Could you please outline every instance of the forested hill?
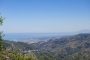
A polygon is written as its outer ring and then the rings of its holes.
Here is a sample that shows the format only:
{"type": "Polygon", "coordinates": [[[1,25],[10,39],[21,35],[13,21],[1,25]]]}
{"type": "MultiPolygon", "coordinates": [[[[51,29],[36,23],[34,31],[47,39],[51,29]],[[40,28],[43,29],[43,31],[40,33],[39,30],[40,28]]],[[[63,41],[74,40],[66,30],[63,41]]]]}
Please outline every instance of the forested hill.
{"type": "Polygon", "coordinates": [[[90,60],[90,34],[78,34],[76,35],[71,36],[55,39],[50,39],[49,41],[45,42],[42,41],[37,43],[29,44],[22,42],[18,42],[8,41],[4,40],[3,43],[3,44],[6,49],[9,49],[19,52],[23,51],[22,52],[30,50],[39,50],[37,51],[33,51],[33,52],[36,56],[38,60],[90,60]]]}
{"type": "Polygon", "coordinates": [[[48,60],[52,59],[53,60],[57,59],[55,60],[87,60],[85,59],[89,60],[90,58],[90,34],[77,34],[77,35],[66,37],[58,39],[52,40],[50,40],[47,42],[39,44],[36,44],[36,46],[40,49],[41,49],[42,52],[43,50],[42,54],[41,52],[37,52],[40,54],[41,53],[42,55],[43,56],[48,56],[46,57],[50,59],[48,60]]]}
{"type": "MultiPolygon", "coordinates": [[[[52,49],[55,49],[59,47],[65,48],[64,47],[72,47],[73,48],[77,47],[77,46],[84,46],[83,44],[86,44],[89,43],[90,40],[90,34],[77,34],[78,35],[68,36],[68,37],[63,37],[64,38],[54,39],[53,41],[52,39],[47,42],[41,43],[40,42],[36,43],[37,45],[36,45],[37,47],[44,49],[45,48],[46,49],[46,48],[50,48],[46,50],[49,50],[51,48],[51,51],[52,49]],[[38,44],[39,43],[39,44],[38,44]]],[[[86,46],[86,45],[85,46],[86,46]]]]}
{"type": "Polygon", "coordinates": [[[29,44],[22,42],[17,42],[5,40],[3,40],[3,44],[4,48],[5,48],[9,50],[21,51],[24,52],[22,51],[34,50],[36,49],[36,47],[30,44],[29,44]]]}

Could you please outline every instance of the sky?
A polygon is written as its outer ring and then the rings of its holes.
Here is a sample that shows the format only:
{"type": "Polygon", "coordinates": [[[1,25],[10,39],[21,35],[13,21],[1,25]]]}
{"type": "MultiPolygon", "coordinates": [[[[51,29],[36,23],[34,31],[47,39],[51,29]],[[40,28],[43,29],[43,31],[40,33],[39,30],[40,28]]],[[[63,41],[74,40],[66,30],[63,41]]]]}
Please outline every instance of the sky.
{"type": "Polygon", "coordinates": [[[3,23],[2,27],[0,27],[0,30],[5,32],[6,33],[48,33],[65,32],[73,32],[85,29],[90,29],[90,0],[0,0],[0,8],[1,16],[5,17],[5,19],[3,23]]]}

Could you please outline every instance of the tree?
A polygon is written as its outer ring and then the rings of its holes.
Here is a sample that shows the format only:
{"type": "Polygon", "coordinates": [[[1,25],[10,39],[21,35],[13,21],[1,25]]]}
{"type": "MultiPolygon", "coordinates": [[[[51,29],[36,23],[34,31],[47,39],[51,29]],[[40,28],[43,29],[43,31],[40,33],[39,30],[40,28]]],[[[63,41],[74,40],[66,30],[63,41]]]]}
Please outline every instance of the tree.
{"type": "MultiPolygon", "coordinates": [[[[2,32],[0,32],[0,52],[2,49],[2,32]]],[[[4,19],[0,14],[0,27],[2,24],[4,19]]]]}

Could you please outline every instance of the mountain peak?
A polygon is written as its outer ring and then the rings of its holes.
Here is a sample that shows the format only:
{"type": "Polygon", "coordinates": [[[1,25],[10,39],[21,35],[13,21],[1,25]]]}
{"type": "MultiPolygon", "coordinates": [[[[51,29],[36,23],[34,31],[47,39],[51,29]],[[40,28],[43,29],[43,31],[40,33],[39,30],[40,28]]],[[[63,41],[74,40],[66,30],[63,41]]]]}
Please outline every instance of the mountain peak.
{"type": "Polygon", "coordinates": [[[77,32],[81,33],[90,33],[90,30],[88,29],[84,29],[77,32]]]}

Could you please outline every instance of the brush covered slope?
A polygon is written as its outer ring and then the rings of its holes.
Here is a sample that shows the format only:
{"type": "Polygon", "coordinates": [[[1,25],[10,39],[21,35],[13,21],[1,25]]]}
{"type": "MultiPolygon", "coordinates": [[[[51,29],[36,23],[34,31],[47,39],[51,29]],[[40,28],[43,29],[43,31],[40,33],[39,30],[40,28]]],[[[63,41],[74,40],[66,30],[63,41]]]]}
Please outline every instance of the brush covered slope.
{"type": "MultiPolygon", "coordinates": [[[[29,44],[22,42],[18,42],[8,41],[4,40],[3,42],[3,46],[7,49],[3,51],[3,53],[2,52],[0,53],[4,55],[0,55],[1,57],[5,57],[5,56],[7,57],[12,58],[13,55],[14,58],[18,57],[16,58],[19,59],[18,54],[18,53],[22,54],[20,55],[23,56],[23,54],[27,54],[29,53],[23,53],[26,51],[33,50],[35,51],[30,52],[29,57],[32,52],[34,53],[38,60],[90,60],[90,34],[76,34],[78,35],[69,36],[56,39],[52,39],[46,42],[42,41],[41,41],[37,43],[29,44]],[[5,53],[4,52],[7,52],[7,54],[5,53]],[[9,55],[7,55],[8,53],[9,55]],[[12,55],[10,55],[11,53],[12,55]],[[14,53],[16,54],[13,54],[14,53]]],[[[23,59],[25,57],[26,57],[28,56],[24,55],[25,56],[21,58],[23,59]]]]}
{"type": "Polygon", "coordinates": [[[36,56],[38,56],[38,59],[41,60],[90,60],[90,34],[78,34],[76,35],[67,37],[59,38],[61,39],[50,40],[47,42],[39,43],[41,42],[34,44],[39,48],[40,52],[35,52],[36,56]]]}

